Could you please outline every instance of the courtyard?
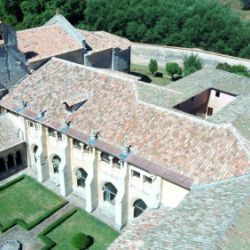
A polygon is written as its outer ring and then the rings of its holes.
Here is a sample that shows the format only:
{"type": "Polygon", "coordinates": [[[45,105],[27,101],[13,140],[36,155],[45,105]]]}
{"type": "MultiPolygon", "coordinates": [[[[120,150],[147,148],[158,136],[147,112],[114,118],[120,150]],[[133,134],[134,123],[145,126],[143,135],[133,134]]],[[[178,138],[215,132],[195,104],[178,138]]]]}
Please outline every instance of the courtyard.
{"type": "Polygon", "coordinates": [[[79,233],[83,233],[92,239],[91,246],[87,249],[106,249],[119,234],[110,227],[87,213],[81,209],[74,206],[58,195],[52,192],[36,181],[27,175],[23,175],[1,186],[0,187],[0,244],[6,240],[19,240],[23,245],[23,249],[78,249],[72,246],[72,240],[75,235],[79,233]]]}

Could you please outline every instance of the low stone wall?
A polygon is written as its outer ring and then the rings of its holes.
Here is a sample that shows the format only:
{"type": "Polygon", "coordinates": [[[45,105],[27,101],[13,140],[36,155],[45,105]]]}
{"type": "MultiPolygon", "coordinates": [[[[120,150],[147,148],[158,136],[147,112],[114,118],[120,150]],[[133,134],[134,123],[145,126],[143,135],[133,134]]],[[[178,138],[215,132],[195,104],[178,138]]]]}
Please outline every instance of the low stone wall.
{"type": "Polygon", "coordinates": [[[131,48],[131,63],[134,64],[148,65],[150,59],[156,59],[159,66],[165,67],[166,63],[172,62],[176,62],[182,65],[183,63],[183,59],[187,56],[193,54],[197,54],[201,59],[204,65],[216,67],[217,63],[227,63],[233,65],[237,64],[241,64],[245,66],[250,69],[250,60],[239,58],[221,54],[206,51],[199,49],[194,49],[175,47],[144,44],[140,44],[134,43],[131,48]]]}

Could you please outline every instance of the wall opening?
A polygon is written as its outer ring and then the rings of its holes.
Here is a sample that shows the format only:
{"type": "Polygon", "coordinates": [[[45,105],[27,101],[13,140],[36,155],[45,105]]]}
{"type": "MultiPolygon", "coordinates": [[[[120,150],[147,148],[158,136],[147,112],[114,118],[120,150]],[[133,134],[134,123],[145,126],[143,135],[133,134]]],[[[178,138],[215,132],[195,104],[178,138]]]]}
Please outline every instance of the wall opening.
{"type": "Polygon", "coordinates": [[[145,209],[147,209],[147,205],[145,203],[142,199],[140,199],[136,200],[133,204],[134,210],[134,218],[138,217],[141,213],[142,214],[145,209]]]}
{"type": "Polygon", "coordinates": [[[177,109],[190,114],[206,119],[210,117],[222,109],[235,99],[236,95],[218,89],[210,88],[197,95],[192,97],[185,101],[174,106],[173,108],[177,109]]]}

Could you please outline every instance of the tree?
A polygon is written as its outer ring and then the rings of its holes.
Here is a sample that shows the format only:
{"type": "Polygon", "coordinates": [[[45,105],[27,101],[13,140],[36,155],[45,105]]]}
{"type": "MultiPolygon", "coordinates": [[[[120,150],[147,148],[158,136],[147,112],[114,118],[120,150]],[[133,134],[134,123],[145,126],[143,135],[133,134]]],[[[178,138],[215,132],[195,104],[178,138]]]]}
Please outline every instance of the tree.
{"type": "Polygon", "coordinates": [[[195,72],[201,69],[202,69],[202,63],[199,57],[197,56],[199,55],[190,54],[192,55],[188,56],[185,57],[183,62],[184,66],[184,75],[186,76],[195,72]]]}
{"type": "Polygon", "coordinates": [[[182,73],[182,68],[176,63],[167,63],[166,66],[166,72],[170,75],[172,80],[174,79],[174,75],[176,75],[180,76],[182,73]]]}
{"type": "Polygon", "coordinates": [[[250,0],[241,0],[243,4],[243,9],[246,10],[250,10],[250,0]]]}
{"type": "Polygon", "coordinates": [[[158,64],[156,60],[155,59],[151,59],[148,68],[149,66],[149,71],[150,71],[152,75],[158,70],[158,64]]]}

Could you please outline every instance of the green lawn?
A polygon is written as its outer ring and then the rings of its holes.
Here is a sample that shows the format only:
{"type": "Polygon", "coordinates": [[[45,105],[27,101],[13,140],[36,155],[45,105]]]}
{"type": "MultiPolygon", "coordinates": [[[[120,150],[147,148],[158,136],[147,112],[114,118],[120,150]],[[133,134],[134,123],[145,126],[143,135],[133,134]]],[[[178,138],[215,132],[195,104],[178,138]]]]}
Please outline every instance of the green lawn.
{"type": "Polygon", "coordinates": [[[97,250],[106,249],[111,243],[118,235],[118,232],[117,232],[102,222],[80,209],[78,209],[75,213],[56,227],[46,235],[49,238],[54,241],[57,245],[52,249],[61,250],[65,250],[65,249],[69,250],[74,249],[71,244],[72,237],[78,233],[81,232],[94,238],[94,243],[89,249],[93,250],[97,250]]]}
{"type": "Polygon", "coordinates": [[[64,199],[51,192],[31,178],[27,176],[25,176],[17,179],[20,180],[13,184],[9,185],[4,185],[8,187],[0,187],[0,225],[1,232],[12,226],[21,220],[21,226],[23,223],[26,230],[34,226],[64,205],[66,202],[64,199]]]}
{"type": "Polygon", "coordinates": [[[165,86],[171,83],[171,78],[166,72],[164,68],[159,67],[158,72],[159,72],[163,73],[163,77],[153,77],[149,71],[148,66],[144,65],[132,64],[131,63],[130,72],[135,75],[142,76],[142,81],[144,78],[146,82],[150,82],[161,86],[165,86]]]}

